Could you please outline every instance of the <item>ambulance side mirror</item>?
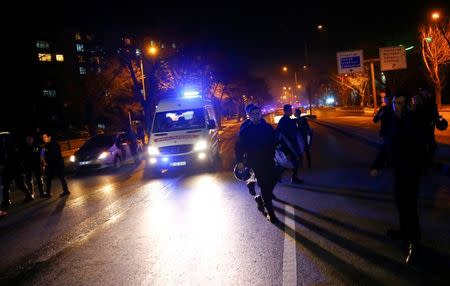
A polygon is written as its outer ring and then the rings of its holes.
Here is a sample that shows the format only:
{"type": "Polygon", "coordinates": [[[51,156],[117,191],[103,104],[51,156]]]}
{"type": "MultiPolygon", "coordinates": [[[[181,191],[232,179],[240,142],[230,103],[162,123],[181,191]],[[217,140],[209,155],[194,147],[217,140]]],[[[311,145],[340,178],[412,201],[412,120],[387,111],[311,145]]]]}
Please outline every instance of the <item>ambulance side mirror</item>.
{"type": "Polygon", "coordinates": [[[208,120],[208,124],[207,125],[208,129],[214,129],[216,128],[216,124],[214,120],[213,119],[209,119],[211,120],[208,120]]]}

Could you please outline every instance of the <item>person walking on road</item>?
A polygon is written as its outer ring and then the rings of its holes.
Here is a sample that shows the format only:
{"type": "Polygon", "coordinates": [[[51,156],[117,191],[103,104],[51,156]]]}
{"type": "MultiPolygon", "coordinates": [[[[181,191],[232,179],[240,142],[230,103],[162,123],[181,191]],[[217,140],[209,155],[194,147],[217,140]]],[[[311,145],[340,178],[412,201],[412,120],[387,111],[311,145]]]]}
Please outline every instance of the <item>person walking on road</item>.
{"type": "Polygon", "coordinates": [[[129,141],[129,145],[130,151],[136,164],[138,164],[141,162],[139,156],[137,156],[141,154],[138,154],[138,147],[137,138],[131,127],[128,127],[126,131],[129,141]]]}
{"type": "Polygon", "coordinates": [[[33,200],[34,198],[31,192],[25,184],[24,179],[24,173],[23,160],[19,149],[19,145],[12,134],[7,136],[2,136],[0,160],[0,164],[4,167],[2,174],[2,191],[3,197],[2,202],[0,206],[2,208],[8,208],[11,204],[10,195],[10,191],[12,183],[15,182],[16,186],[25,194],[25,198],[24,202],[28,202],[33,200]]]}
{"type": "Polygon", "coordinates": [[[425,152],[426,153],[423,125],[420,120],[424,120],[412,105],[408,108],[408,101],[411,95],[406,91],[399,90],[394,97],[393,102],[392,124],[387,134],[390,158],[393,169],[394,181],[394,198],[398,213],[400,229],[392,229],[388,230],[388,236],[394,239],[398,239],[403,241],[405,262],[408,264],[412,263],[416,259],[421,237],[417,205],[420,178],[424,164],[425,152]]]}
{"type": "Polygon", "coordinates": [[[38,141],[31,135],[27,135],[25,138],[25,144],[22,151],[24,156],[25,179],[25,183],[30,191],[34,194],[36,193],[33,187],[33,176],[36,182],[40,197],[44,197],[45,194],[43,184],[41,168],[41,162],[40,157],[41,151],[41,147],[38,141]]]}
{"type": "Polygon", "coordinates": [[[261,190],[261,194],[264,206],[267,212],[266,218],[273,223],[277,223],[278,219],[275,215],[272,203],[273,195],[273,191],[277,181],[276,170],[274,159],[275,154],[276,138],[275,133],[272,127],[262,119],[261,110],[257,105],[252,105],[248,110],[250,122],[243,127],[239,132],[238,139],[235,146],[237,167],[240,171],[244,170],[245,164],[253,170],[257,180],[258,185],[261,190]]]}
{"type": "Polygon", "coordinates": [[[370,176],[377,176],[380,170],[388,164],[388,144],[387,139],[388,132],[391,126],[392,118],[392,113],[391,100],[383,90],[380,94],[382,98],[382,106],[377,112],[373,119],[373,122],[376,123],[380,122],[380,126],[379,135],[382,141],[380,148],[373,163],[372,163],[371,167],[370,176]]]}
{"type": "MultiPolygon", "coordinates": [[[[257,180],[255,174],[253,170],[251,170],[250,173],[251,174],[250,178],[246,181],[246,185],[248,189],[249,193],[249,194],[253,196],[257,204],[260,211],[264,211],[264,205],[263,200],[260,194],[257,194],[256,189],[257,180]]],[[[247,127],[248,125],[252,124],[250,119],[249,118],[243,122],[240,127],[240,131],[247,127]]],[[[249,116],[250,110],[256,105],[252,104],[250,104],[246,106],[246,112],[247,116],[249,116]]],[[[261,122],[265,122],[265,120],[261,118],[261,122]]],[[[275,195],[273,195],[273,199],[275,199],[275,195]]]]}
{"type": "MultiPolygon", "coordinates": [[[[299,143],[304,147],[300,148],[304,151],[301,153],[306,155],[307,165],[310,170],[311,166],[311,155],[310,151],[312,139],[312,131],[311,127],[310,127],[307,119],[301,116],[301,110],[297,108],[294,113],[295,119],[294,119],[300,136],[299,138],[300,142],[299,143]]],[[[303,155],[301,155],[300,158],[300,167],[304,166],[303,165],[303,155]]]]}
{"type": "Polygon", "coordinates": [[[51,135],[46,131],[42,136],[43,141],[45,144],[43,152],[44,157],[43,160],[46,176],[46,192],[45,197],[51,197],[51,191],[52,181],[55,176],[58,177],[61,182],[62,187],[63,191],[60,195],[62,197],[70,194],[67,183],[65,178],[64,169],[64,162],[59,145],[53,140],[51,135]]]}
{"type": "Polygon", "coordinates": [[[292,105],[286,104],[283,109],[284,113],[283,117],[279,121],[277,131],[279,135],[283,151],[289,158],[289,159],[293,164],[294,168],[291,177],[291,183],[295,184],[299,184],[303,183],[303,180],[299,179],[298,176],[299,161],[301,158],[301,152],[300,147],[297,140],[297,134],[298,136],[296,121],[290,118],[292,115],[292,105]]]}

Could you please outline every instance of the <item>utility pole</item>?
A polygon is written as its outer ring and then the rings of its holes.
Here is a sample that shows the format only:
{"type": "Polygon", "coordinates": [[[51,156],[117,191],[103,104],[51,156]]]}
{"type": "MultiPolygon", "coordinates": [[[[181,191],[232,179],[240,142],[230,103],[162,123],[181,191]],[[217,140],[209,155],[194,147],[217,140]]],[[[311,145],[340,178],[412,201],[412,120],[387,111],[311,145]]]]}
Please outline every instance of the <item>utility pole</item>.
{"type": "Polygon", "coordinates": [[[381,60],[378,58],[374,58],[376,59],[370,59],[364,60],[364,64],[365,63],[369,62],[370,64],[371,77],[372,89],[374,105],[374,113],[377,112],[378,107],[377,104],[377,99],[376,88],[374,70],[374,62],[378,62],[381,60]]]}
{"type": "Polygon", "coordinates": [[[143,62],[142,54],[141,52],[140,59],[141,76],[141,77],[143,93],[143,98],[145,103],[146,99],[146,92],[145,83],[144,79],[145,79],[144,75],[143,62]]]}

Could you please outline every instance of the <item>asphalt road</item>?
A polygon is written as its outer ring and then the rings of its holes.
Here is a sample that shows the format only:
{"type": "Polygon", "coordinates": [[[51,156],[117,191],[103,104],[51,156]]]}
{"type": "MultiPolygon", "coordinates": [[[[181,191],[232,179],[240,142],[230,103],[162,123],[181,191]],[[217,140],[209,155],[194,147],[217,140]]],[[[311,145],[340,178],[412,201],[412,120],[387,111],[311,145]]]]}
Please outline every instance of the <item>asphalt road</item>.
{"type": "Polygon", "coordinates": [[[7,285],[420,285],[450,285],[450,179],[437,173],[424,177],[419,201],[421,222],[423,233],[423,247],[419,263],[413,266],[404,266],[399,243],[387,239],[384,234],[387,228],[397,226],[397,218],[391,194],[391,174],[387,169],[378,177],[368,177],[368,168],[377,150],[356,140],[319,125],[314,125],[313,169],[302,171],[305,185],[293,186],[288,183],[287,175],[274,191],[279,200],[275,202],[276,212],[282,223],[275,225],[268,222],[258,211],[244,184],[234,179],[231,173],[234,138],[238,125],[231,124],[224,129],[222,143],[223,171],[215,173],[176,172],[159,178],[151,178],[146,174],[144,162],[140,166],[128,165],[118,172],[107,171],[69,177],[69,184],[72,194],[67,198],[38,199],[28,204],[16,203],[7,216],[0,219],[1,258],[0,263],[0,283],[7,285]]]}

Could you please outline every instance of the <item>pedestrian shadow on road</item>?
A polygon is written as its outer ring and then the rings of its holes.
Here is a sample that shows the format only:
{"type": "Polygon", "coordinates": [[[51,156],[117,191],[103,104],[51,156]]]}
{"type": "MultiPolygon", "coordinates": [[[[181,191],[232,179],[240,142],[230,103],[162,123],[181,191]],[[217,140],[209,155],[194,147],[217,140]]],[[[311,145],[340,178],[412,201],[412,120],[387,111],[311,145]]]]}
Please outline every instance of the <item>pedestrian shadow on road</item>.
{"type": "Polygon", "coordinates": [[[47,229],[47,233],[51,228],[52,230],[56,229],[61,219],[62,213],[66,205],[68,198],[68,196],[63,196],[58,202],[55,208],[49,217],[46,224],[47,229]]]}
{"type": "MultiPolygon", "coordinates": [[[[362,271],[350,263],[339,257],[335,254],[309,239],[285,224],[281,222],[275,225],[283,232],[296,241],[296,243],[301,245],[316,255],[332,269],[335,271],[336,276],[340,278],[345,285],[384,285],[382,282],[362,271]]],[[[276,208],[277,211],[281,209],[276,208]]]]}
{"type": "MultiPolygon", "coordinates": [[[[439,262],[435,261],[424,260],[424,265],[420,265],[416,268],[409,267],[400,261],[401,257],[399,254],[399,260],[395,260],[391,258],[357,243],[346,237],[341,234],[337,234],[323,227],[309,221],[294,214],[288,213],[284,209],[274,206],[275,211],[293,220],[298,224],[321,236],[329,241],[366,260],[389,272],[406,280],[413,285],[419,281],[427,281],[431,285],[435,285],[440,284],[445,274],[440,271],[442,265],[436,265],[436,267],[431,267],[425,264],[429,263],[433,264],[448,263],[448,257],[443,254],[438,254],[435,250],[427,254],[439,258],[439,262]]],[[[333,254],[312,242],[297,232],[285,225],[283,231],[294,239],[303,246],[311,250],[324,261],[341,273],[345,273],[345,277],[350,277],[357,280],[350,284],[372,285],[376,285],[380,282],[362,272],[363,270],[359,269],[333,254]]],[[[364,232],[374,238],[378,236],[366,231],[364,232]]],[[[302,207],[292,206],[296,209],[303,211],[302,207]]],[[[337,220],[325,217],[328,220],[336,222],[337,220]]],[[[351,226],[350,230],[354,231],[356,227],[351,226]]],[[[346,225],[340,222],[337,222],[341,225],[346,225]]]]}
{"type": "MultiPolygon", "coordinates": [[[[327,194],[336,196],[340,196],[363,200],[373,201],[381,203],[389,203],[394,204],[392,192],[375,192],[371,190],[367,189],[366,190],[357,188],[345,187],[338,187],[319,185],[308,184],[296,185],[289,184],[288,187],[299,189],[312,192],[327,194]]],[[[448,204],[438,201],[434,198],[419,196],[418,200],[418,204],[420,208],[446,208],[448,204]]]]}
{"type": "Polygon", "coordinates": [[[388,243],[392,241],[385,236],[386,235],[381,235],[353,225],[340,221],[335,218],[330,217],[311,210],[306,209],[302,207],[295,205],[281,199],[277,198],[274,200],[284,204],[290,206],[296,210],[301,212],[306,213],[320,219],[353,232],[357,234],[361,234],[367,236],[371,238],[379,241],[383,243],[388,243]]]}

